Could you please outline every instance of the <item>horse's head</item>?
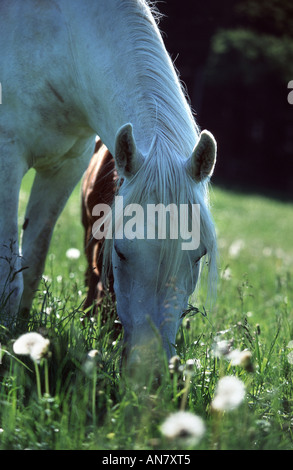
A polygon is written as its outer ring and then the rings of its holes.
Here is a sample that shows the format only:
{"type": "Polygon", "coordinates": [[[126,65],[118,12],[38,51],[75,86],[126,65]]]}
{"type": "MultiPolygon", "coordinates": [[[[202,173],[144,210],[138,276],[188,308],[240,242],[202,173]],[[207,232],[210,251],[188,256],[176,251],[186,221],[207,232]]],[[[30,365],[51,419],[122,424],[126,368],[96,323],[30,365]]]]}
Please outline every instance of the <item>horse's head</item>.
{"type": "Polygon", "coordinates": [[[203,130],[191,156],[186,159],[174,157],[171,162],[158,157],[143,159],[135,143],[131,125],[126,125],[117,134],[115,154],[116,165],[119,173],[124,179],[114,206],[116,225],[111,242],[112,264],[118,315],[124,327],[125,347],[125,356],[130,364],[150,356],[150,352],[155,352],[160,341],[169,358],[174,352],[174,345],[177,331],[188,304],[188,299],[195,289],[199,275],[201,258],[207,254],[210,268],[215,270],[215,258],[216,246],[213,226],[206,203],[206,181],[213,171],[216,157],[216,144],[212,134],[203,130]]]}

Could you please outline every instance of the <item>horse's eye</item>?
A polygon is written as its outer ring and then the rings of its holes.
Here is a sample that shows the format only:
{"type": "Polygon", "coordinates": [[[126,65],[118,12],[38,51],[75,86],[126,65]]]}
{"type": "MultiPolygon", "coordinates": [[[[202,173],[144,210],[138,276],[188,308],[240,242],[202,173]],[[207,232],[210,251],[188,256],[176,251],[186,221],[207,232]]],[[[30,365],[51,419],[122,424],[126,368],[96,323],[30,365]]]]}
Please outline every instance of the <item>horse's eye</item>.
{"type": "Polygon", "coordinates": [[[126,259],[125,255],[120,251],[119,251],[117,247],[115,245],[115,250],[117,254],[121,260],[125,261],[126,259]]]}

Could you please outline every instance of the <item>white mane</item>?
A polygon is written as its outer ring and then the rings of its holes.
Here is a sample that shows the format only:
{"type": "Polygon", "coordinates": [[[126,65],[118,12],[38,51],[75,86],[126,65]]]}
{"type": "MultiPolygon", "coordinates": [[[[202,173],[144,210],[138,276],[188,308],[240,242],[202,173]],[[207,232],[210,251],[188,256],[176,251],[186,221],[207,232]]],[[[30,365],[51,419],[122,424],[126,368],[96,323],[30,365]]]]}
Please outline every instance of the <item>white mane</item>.
{"type": "Polygon", "coordinates": [[[165,49],[161,36],[151,10],[146,2],[142,0],[135,1],[131,0],[122,0],[118,8],[124,12],[128,22],[128,27],[125,31],[125,38],[129,48],[128,58],[130,67],[135,71],[133,78],[134,93],[137,98],[138,107],[140,107],[141,119],[145,124],[145,130],[149,135],[153,148],[157,149],[157,142],[163,142],[165,149],[163,157],[165,159],[177,152],[183,158],[189,157],[198,139],[199,131],[187,100],[186,94],[176,72],[173,64],[165,49]]]}
{"type": "MultiPolygon", "coordinates": [[[[201,240],[206,247],[207,253],[211,286],[214,286],[217,272],[216,261],[216,239],[213,222],[208,207],[208,181],[196,184],[187,174],[183,163],[190,155],[198,139],[199,131],[178,76],[170,58],[166,52],[155,19],[147,2],[140,0],[122,0],[118,7],[126,13],[129,27],[125,31],[126,41],[129,47],[129,66],[136,70],[133,83],[141,120],[144,124],[145,131],[150,144],[142,166],[132,180],[130,184],[125,180],[118,193],[124,197],[125,206],[132,203],[142,204],[147,203],[151,195],[156,194],[156,198],[166,206],[171,203],[180,204],[201,204],[201,240]]],[[[166,252],[170,254],[165,275],[159,284],[163,284],[167,278],[175,277],[181,248],[177,240],[167,239],[162,248],[162,259],[166,252]]],[[[112,243],[107,240],[105,247],[105,266],[109,266],[111,257],[112,243]]]]}

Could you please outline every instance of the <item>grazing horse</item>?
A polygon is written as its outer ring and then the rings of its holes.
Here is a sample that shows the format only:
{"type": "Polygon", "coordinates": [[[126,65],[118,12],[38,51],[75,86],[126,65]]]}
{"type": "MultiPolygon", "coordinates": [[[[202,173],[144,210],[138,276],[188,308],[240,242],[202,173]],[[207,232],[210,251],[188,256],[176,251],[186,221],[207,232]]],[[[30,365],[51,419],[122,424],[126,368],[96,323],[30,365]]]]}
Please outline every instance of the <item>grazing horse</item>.
{"type": "Polygon", "coordinates": [[[175,336],[190,294],[194,291],[198,278],[201,257],[207,255],[211,280],[216,272],[216,245],[214,228],[208,206],[207,185],[215,164],[216,142],[208,131],[199,131],[177,74],[166,50],[151,6],[145,0],[3,0],[0,4],[0,32],[2,103],[0,109],[0,291],[2,322],[10,327],[16,322],[18,310],[20,318],[27,318],[43,269],[52,233],[57,219],[74,187],[86,169],[92,156],[97,134],[115,158],[116,169],[123,182],[118,191],[125,207],[135,203],[147,211],[148,205],[200,205],[200,241],[197,247],[183,250],[181,238],[150,239],[114,236],[105,241],[104,263],[112,266],[118,314],[124,328],[126,355],[131,363],[138,358],[141,350],[151,351],[154,337],[159,338],[169,358],[174,351],[175,336]],[[26,212],[22,238],[21,257],[18,251],[18,198],[22,177],[29,168],[35,168],[36,174],[26,212]]]}

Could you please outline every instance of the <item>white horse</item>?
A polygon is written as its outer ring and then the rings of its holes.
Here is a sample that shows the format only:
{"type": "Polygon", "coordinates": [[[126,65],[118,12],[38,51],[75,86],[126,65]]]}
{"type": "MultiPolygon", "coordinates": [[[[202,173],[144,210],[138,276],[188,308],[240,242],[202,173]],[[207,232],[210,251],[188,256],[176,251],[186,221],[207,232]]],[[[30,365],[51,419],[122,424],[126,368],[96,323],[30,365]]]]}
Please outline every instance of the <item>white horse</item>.
{"type": "Polygon", "coordinates": [[[2,301],[2,322],[11,325],[29,310],[42,273],[52,233],[57,219],[73,189],[86,169],[93,152],[97,133],[115,158],[116,167],[124,182],[120,192],[126,203],[198,203],[201,207],[201,240],[197,250],[182,251],[180,240],[116,240],[110,249],[114,274],[118,313],[124,328],[128,348],[147,344],[156,328],[169,357],[172,352],[181,315],[197,282],[200,258],[207,253],[211,275],[215,273],[216,246],[214,229],[207,203],[207,184],[215,164],[216,142],[207,130],[200,133],[171,60],[166,51],[151,7],[144,0],[2,0],[0,4],[0,81],[2,85],[2,103],[0,107],[0,294],[2,301]],[[24,222],[21,258],[18,251],[18,233],[17,220],[19,190],[23,176],[32,166],[36,172],[24,222]]]}

